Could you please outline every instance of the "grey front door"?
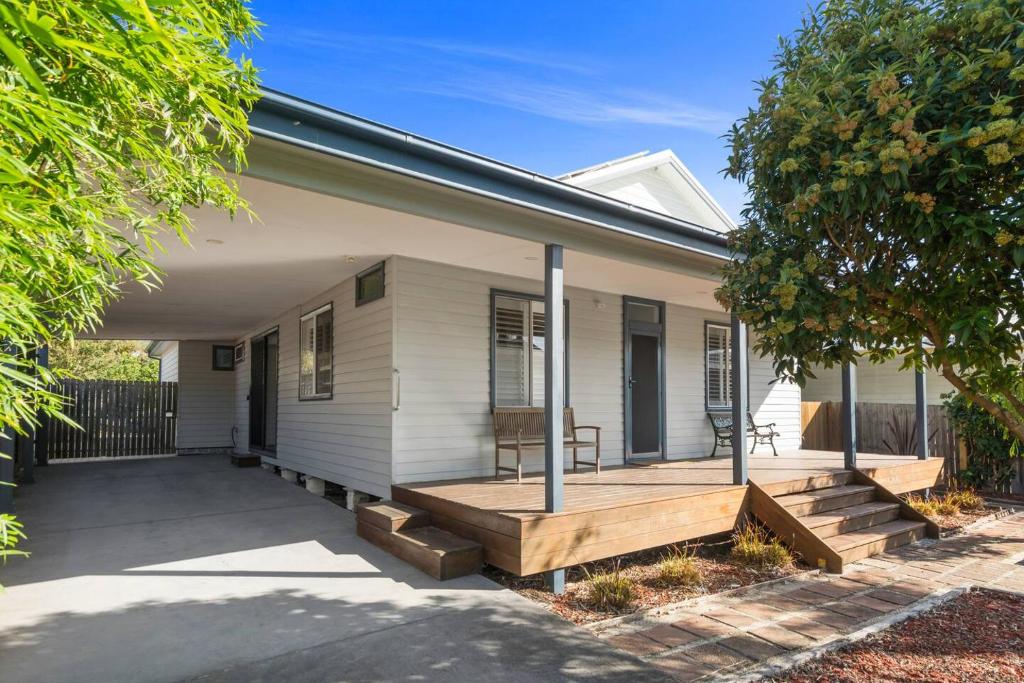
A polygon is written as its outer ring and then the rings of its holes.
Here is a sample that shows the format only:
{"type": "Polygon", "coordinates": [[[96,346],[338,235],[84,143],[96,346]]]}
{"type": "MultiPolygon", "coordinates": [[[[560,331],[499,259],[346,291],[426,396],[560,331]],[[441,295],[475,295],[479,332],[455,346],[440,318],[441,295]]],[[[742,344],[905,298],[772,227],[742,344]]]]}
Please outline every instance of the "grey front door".
{"type": "Polygon", "coordinates": [[[627,459],[663,458],[665,451],[664,436],[665,432],[664,397],[664,304],[657,302],[626,297],[624,301],[624,369],[625,442],[627,459]]]}

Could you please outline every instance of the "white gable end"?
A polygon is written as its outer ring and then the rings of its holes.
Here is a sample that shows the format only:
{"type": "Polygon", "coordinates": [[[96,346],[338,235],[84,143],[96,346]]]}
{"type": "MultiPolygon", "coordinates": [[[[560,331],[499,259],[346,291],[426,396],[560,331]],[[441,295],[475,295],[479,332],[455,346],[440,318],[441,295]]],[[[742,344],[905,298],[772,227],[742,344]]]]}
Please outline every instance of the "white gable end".
{"type": "Polygon", "coordinates": [[[725,233],[735,227],[731,219],[670,149],[651,155],[637,155],[562,176],[563,182],[587,189],[642,208],[662,213],[725,233]]]}

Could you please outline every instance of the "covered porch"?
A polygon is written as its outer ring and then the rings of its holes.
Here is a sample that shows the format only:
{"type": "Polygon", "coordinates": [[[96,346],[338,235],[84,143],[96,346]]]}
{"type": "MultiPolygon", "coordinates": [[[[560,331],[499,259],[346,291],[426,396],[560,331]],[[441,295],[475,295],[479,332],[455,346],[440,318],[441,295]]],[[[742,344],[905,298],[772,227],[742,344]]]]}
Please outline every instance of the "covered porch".
{"type": "MultiPolygon", "coordinates": [[[[684,542],[733,530],[751,509],[749,485],[734,483],[732,459],[720,457],[650,463],[609,468],[596,475],[591,471],[564,474],[561,511],[549,512],[545,500],[545,478],[542,474],[527,475],[517,484],[515,477],[460,479],[393,485],[392,499],[429,512],[434,525],[482,544],[485,562],[518,575],[528,575],[668,544],[684,542]]],[[[748,459],[749,480],[771,495],[793,494],[846,475],[843,452],[795,450],[780,452],[777,457],[760,453],[748,459]]],[[[943,462],[937,459],[921,460],[917,456],[861,453],[857,461],[858,469],[896,495],[931,487],[938,483],[943,462]]]]}

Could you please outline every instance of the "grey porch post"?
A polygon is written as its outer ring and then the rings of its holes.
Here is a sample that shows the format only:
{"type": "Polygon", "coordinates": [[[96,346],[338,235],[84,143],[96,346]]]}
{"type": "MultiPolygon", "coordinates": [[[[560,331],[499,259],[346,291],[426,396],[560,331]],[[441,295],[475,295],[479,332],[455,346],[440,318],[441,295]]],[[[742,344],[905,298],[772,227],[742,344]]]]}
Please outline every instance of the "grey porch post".
{"type": "Polygon", "coordinates": [[[856,467],[857,440],[856,423],[856,403],[857,399],[856,380],[856,367],[851,363],[847,362],[842,365],[842,403],[841,418],[844,454],[844,469],[852,469],[856,467]]]}
{"type": "Polygon", "coordinates": [[[928,438],[929,434],[927,397],[926,392],[926,375],[924,369],[918,369],[915,374],[915,393],[917,448],[918,459],[927,459],[929,455],[929,447],[928,438]]]}
{"type": "MultiPolygon", "coordinates": [[[[564,454],[563,441],[564,379],[565,375],[564,368],[564,310],[563,246],[549,243],[545,248],[545,365],[544,369],[545,403],[545,511],[550,513],[563,511],[563,468],[564,454]]],[[[565,589],[565,569],[557,569],[546,572],[545,581],[552,593],[561,594],[565,589]]]]}
{"type": "Polygon", "coordinates": [[[746,425],[748,408],[748,366],[746,362],[747,336],[747,326],[733,313],[731,319],[731,355],[732,435],[733,483],[739,485],[746,485],[748,478],[748,456],[747,452],[748,436],[746,425]]]}

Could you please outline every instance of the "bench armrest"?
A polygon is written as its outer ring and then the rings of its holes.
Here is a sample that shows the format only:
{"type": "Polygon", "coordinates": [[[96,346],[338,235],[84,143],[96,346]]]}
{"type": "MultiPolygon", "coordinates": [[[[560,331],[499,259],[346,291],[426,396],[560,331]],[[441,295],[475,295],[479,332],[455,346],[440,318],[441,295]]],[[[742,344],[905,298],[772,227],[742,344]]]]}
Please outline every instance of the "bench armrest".
{"type": "Polygon", "coordinates": [[[600,431],[601,427],[597,426],[587,425],[578,425],[574,427],[574,431],[585,429],[591,429],[596,431],[600,431]]]}

